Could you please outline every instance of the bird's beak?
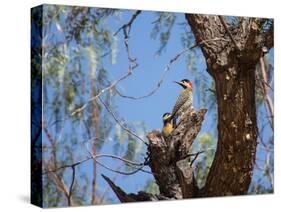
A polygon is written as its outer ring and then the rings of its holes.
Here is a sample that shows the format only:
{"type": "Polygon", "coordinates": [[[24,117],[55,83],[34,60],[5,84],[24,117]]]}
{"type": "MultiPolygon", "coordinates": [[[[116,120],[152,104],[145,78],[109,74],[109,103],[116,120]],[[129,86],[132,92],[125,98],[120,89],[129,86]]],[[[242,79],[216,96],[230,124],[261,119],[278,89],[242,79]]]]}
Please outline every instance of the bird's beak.
{"type": "Polygon", "coordinates": [[[173,82],[178,84],[182,86],[182,83],[181,82],[173,81],[173,82]]]}

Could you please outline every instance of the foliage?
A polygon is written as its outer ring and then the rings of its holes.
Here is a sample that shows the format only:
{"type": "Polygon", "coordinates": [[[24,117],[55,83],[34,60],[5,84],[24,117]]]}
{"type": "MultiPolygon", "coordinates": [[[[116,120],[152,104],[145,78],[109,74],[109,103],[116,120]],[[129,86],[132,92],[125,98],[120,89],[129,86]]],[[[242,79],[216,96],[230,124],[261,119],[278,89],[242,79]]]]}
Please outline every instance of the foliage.
{"type": "Polygon", "coordinates": [[[151,37],[155,40],[158,36],[160,40],[160,46],[156,53],[156,55],[160,55],[167,45],[171,35],[172,29],[174,25],[176,18],[175,14],[174,13],[162,12],[158,12],[156,13],[157,19],[153,22],[154,26],[151,33],[151,37]]]}
{"type": "MultiPolygon", "coordinates": [[[[44,122],[49,135],[44,135],[43,151],[44,163],[43,169],[57,168],[82,159],[87,156],[86,152],[90,150],[94,144],[97,152],[100,152],[106,142],[108,146],[112,137],[116,138],[113,128],[113,123],[109,115],[98,102],[88,105],[85,110],[72,116],[71,113],[77,108],[81,107],[92,96],[100,92],[102,89],[110,84],[109,72],[103,65],[103,60],[109,58],[112,64],[116,63],[117,51],[117,40],[107,23],[108,16],[119,16],[119,12],[116,10],[46,5],[44,6],[43,29],[43,76],[44,86],[43,90],[44,108],[44,122]],[[96,107],[100,113],[98,122],[94,122],[96,117],[92,113],[96,107]],[[93,143],[93,139],[98,132],[100,136],[97,143],[93,143]],[[98,123],[98,128],[94,127],[98,123]]],[[[67,204],[66,198],[53,179],[51,175],[48,174],[43,177],[44,187],[44,207],[63,206],[67,204]]],[[[77,168],[79,175],[74,187],[72,195],[76,204],[90,204],[90,200],[86,196],[91,196],[89,187],[92,176],[89,173],[77,168]],[[90,195],[80,195],[87,192],[90,195]]],[[[129,138],[127,142],[127,147],[123,146],[126,152],[128,158],[133,159],[135,155],[143,151],[143,148],[137,145],[135,139],[129,138]]],[[[71,176],[70,169],[60,170],[57,174],[60,179],[69,187],[71,180],[68,176],[71,176]]],[[[114,90],[106,93],[102,96],[105,102],[114,109],[114,90]]],[[[135,128],[139,129],[139,133],[145,134],[135,123],[131,123],[129,128],[135,128]]],[[[119,138],[116,143],[120,142],[119,138]]]]}

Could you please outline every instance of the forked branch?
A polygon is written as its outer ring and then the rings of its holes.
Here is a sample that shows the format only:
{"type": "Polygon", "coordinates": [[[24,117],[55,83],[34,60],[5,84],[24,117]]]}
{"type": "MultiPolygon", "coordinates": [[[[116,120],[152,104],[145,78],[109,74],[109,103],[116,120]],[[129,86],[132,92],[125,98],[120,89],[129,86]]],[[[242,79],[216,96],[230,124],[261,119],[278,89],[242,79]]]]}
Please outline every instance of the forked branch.
{"type": "Polygon", "coordinates": [[[156,130],[148,133],[147,137],[149,141],[148,150],[149,161],[148,162],[160,191],[160,195],[154,195],[146,193],[142,191],[138,192],[138,194],[128,194],[115,184],[107,177],[103,176],[121,202],[142,201],[146,201],[166,199],[180,199],[190,197],[196,197],[198,194],[198,189],[193,174],[193,169],[191,166],[190,157],[195,157],[202,153],[202,151],[195,153],[190,153],[190,148],[193,142],[200,131],[205,114],[207,110],[206,109],[202,109],[197,112],[191,111],[187,113],[174,130],[169,138],[165,140],[160,131],[156,130]]]}

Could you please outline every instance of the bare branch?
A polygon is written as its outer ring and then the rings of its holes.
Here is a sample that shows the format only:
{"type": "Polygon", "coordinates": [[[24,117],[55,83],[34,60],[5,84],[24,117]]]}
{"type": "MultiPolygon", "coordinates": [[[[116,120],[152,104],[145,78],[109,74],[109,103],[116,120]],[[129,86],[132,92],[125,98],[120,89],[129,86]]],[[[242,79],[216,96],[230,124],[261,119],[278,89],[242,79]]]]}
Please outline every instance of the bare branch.
{"type": "Polygon", "coordinates": [[[129,164],[136,166],[142,166],[145,164],[141,163],[132,161],[118,156],[109,154],[99,154],[94,157],[108,157],[120,160],[128,164],[129,164]]]}
{"type": "MultiPolygon", "coordinates": [[[[206,152],[204,151],[200,151],[196,153],[195,153],[194,157],[195,156],[190,163],[190,165],[191,167],[199,155],[200,154],[206,152]]],[[[189,153],[188,155],[190,155],[189,153]]]]}
{"type": "Polygon", "coordinates": [[[270,166],[270,160],[271,154],[269,151],[266,156],[266,162],[264,168],[266,171],[267,169],[266,175],[268,178],[270,182],[272,188],[273,188],[274,182],[273,174],[268,170],[270,166]]]}
{"type": "MultiPolygon", "coordinates": [[[[262,83],[263,92],[266,104],[266,106],[268,110],[269,114],[271,118],[271,124],[272,130],[274,127],[274,122],[273,118],[274,116],[274,112],[273,103],[271,98],[268,93],[268,87],[264,84],[266,83],[262,83]]],[[[262,71],[263,82],[268,82],[268,79],[265,65],[263,56],[262,58],[261,56],[259,61],[260,63],[261,73],[262,71]]]]}
{"type": "MultiPolygon", "coordinates": [[[[104,189],[103,195],[102,193],[100,200],[99,198],[99,203],[102,204],[104,203],[104,199],[107,197],[109,192],[111,188],[109,184],[109,186],[105,191],[104,189]]],[[[116,173],[115,174],[112,179],[112,181],[114,184],[116,180],[119,175],[120,174],[116,173]]],[[[116,169],[119,170],[122,168],[122,165],[121,165],[116,169]]]]}
{"type": "Polygon", "coordinates": [[[91,154],[93,160],[94,160],[101,166],[106,169],[110,171],[124,175],[132,175],[138,172],[139,171],[141,171],[147,173],[152,174],[151,172],[144,170],[143,171],[143,167],[146,165],[142,165],[134,170],[134,171],[129,172],[125,172],[113,169],[99,161],[99,160],[96,159],[98,155],[94,155],[89,152],[89,154],[91,154]]]}
{"type": "Polygon", "coordinates": [[[136,171],[140,171],[151,174],[151,172],[141,169],[145,166],[146,166],[145,162],[141,163],[139,162],[135,162],[118,156],[109,154],[100,154],[94,155],[88,151],[91,156],[88,157],[75,163],[67,165],[65,165],[55,169],[46,170],[46,171],[42,173],[43,175],[48,173],[55,172],[56,172],[62,169],[71,168],[75,167],[89,160],[93,159],[97,161],[98,164],[102,166],[112,171],[114,171],[121,174],[124,174],[124,172],[118,172],[108,167],[105,167],[107,165],[105,165],[100,162],[96,160],[96,158],[103,157],[108,157],[112,158],[117,159],[124,162],[131,167],[136,168],[133,173],[129,172],[125,172],[125,175],[132,174],[136,173],[136,171]]]}
{"type": "Polygon", "coordinates": [[[148,145],[143,139],[129,129],[124,126],[118,119],[113,112],[109,107],[110,106],[106,105],[104,101],[100,98],[99,99],[102,104],[103,104],[106,109],[111,115],[119,126],[124,130],[130,134],[137,138],[141,141],[146,145],[148,145]]]}
{"type": "Polygon", "coordinates": [[[45,124],[45,121],[42,122],[42,127],[48,139],[53,146],[55,143],[56,143],[52,136],[49,132],[45,124]]]}
{"type": "Polygon", "coordinates": [[[68,198],[67,196],[68,200],[68,204],[69,206],[73,205],[72,197],[73,187],[75,179],[75,166],[70,167],[72,168],[72,179],[68,194],[68,198]]]}
{"type": "Polygon", "coordinates": [[[142,96],[137,96],[139,97],[125,95],[120,92],[115,86],[115,89],[116,93],[121,97],[130,99],[135,100],[137,100],[149,97],[156,93],[160,88],[165,78],[167,73],[171,68],[172,65],[183,55],[189,50],[190,50],[194,48],[205,44],[209,42],[222,41],[229,42],[230,40],[222,38],[212,38],[214,39],[205,40],[201,41],[201,42],[190,47],[181,51],[173,57],[165,67],[159,80],[154,88],[148,93],[142,96]]]}
{"type": "Polygon", "coordinates": [[[122,94],[115,86],[115,89],[118,95],[124,98],[128,98],[130,99],[137,100],[145,98],[151,96],[155,93],[156,93],[158,89],[159,89],[163,82],[166,76],[167,72],[171,69],[171,65],[173,65],[180,57],[186,53],[189,49],[184,49],[173,57],[165,67],[163,71],[159,81],[157,83],[154,89],[153,89],[148,93],[142,96],[135,97],[133,96],[129,96],[122,94]]]}
{"type": "Polygon", "coordinates": [[[43,172],[42,171],[42,175],[44,175],[48,173],[56,172],[62,169],[71,168],[79,165],[87,161],[92,159],[92,157],[88,157],[84,159],[72,164],[62,166],[58,168],[54,169],[50,169],[50,170],[48,169],[43,172]]]}
{"type": "Polygon", "coordinates": [[[164,199],[171,199],[160,195],[155,195],[151,194],[141,191],[136,194],[131,193],[129,194],[128,194],[122,190],[119,186],[115,185],[114,182],[104,175],[101,176],[104,178],[104,179],[109,185],[120,201],[121,202],[127,202],[146,201],[152,201],[164,199]]]}
{"type": "Polygon", "coordinates": [[[89,104],[90,103],[94,101],[98,98],[105,92],[112,89],[112,88],[116,87],[116,85],[130,76],[133,72],[133,71],[138,65],[135,58],[133,58],[130,52],[128,41],[129,35],[131,28],[133,22],[136,18],[141,12],[139,9],[132,17],[130,21],[126,24],[119,28],[117,32],[114,34],[116,34],[122,29],[123,29],[124,39],[124,43],[127,54],[127,56],[129,63],[128,69],[126,73],[118,79],[116,80],[108,86],[103,89],[96,95],[92,97],[85,103],[80,107],[74,110],[70,115],[73,116],[78,113],[84,110],[89,104]]]}
{"type": "MultiPolygon", "coordinates": [[[[58,173],[54,172],[49,172],[49,175],[51,179],[52,179],[56,186],[57,190],[61,191],[65,196],[68,202],[69,207],[70,206],[73,205],[72,192],[75,176],[75,171],[72,176],[72,180],[69,190],[67,187],[62,177],[59,176],[58,173]]],[[[43,159],[43,164],[45,164],[45,166],[48,166],[44,160],[43,159]]]]}
{"type": "Polygon", "coordinates": [[[132,74],[131,70],[129,68],[128,72],[117,80],[115,81],[109,86],[103,89],[96,95],[91,98],[82,106],[74,110],[71,114],[71,116],[73,116],[78,113],[84,110],[89,104],[90,103],[97,99],[99,97],[105,92],[113,88],[114,87],[120,82],[128,77],[132,74]]]}
{"type": "Polygon", "coordinates": [[[115,37],[122,29],[127,31],[128,35],[130,33],[131,27],[133,23],[137,17],[141,12],[141,10],[137,10],[132,16],[128,23],[125,24],[118,29],[114,34],[115,37]]]}
{"type": "Polygon", "coordinates": [[[261,80],[257,75],[256,78],[257,82],[258,81],[265,86],[267,86],[271,91],[275,91],[274,90],[269,83],[265,82],[262,78],[261,80]]]}
{"type": "Polygon", "coordinates": [[[138,168],[133,171],[129,172],[125,172],[117,170],[115,170],[104,164],[99,161],[94,157],[93,158],[98,164],[104,168],[105,168],[110,171],[120,174],[125,175],[132,175],[138,172],[139,171],[141,171],[147,173],[152,174],[152,173],[145,170],[143,170],[144,165],[138,168]]]}
{"type": "Polygon", "coordinates": [[[127,195],[127,193],[123,191],[120,187],[116,186],[109,178],[102,174],[102,176],[109,185],[114,192],[117,196],[120,201],[123,202],[135,202],[135,200],[127,195]]]}
{"type": "Polygon", "coordinates": [[[64,182],[64,181],[57,173],[53,172],[51,173],[50,174],[51,179],[54,181],[55,185],[56,183],[56,188],[64,194],[67,199],[68,199],[69,193],[65,183],[64,182]]]}

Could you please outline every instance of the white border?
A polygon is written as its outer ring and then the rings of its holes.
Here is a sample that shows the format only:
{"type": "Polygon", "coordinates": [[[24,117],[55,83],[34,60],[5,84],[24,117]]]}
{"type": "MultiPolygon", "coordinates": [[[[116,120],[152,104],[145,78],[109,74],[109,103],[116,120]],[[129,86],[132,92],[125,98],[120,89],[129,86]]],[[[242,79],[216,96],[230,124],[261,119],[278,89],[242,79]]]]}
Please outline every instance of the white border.
{"type": "MultiPolygon", "coordinates": [[[[6,211],[10,210],[21,211],[36,211],[38,209],[28,203],[29,190],[30,185],[29,180],[29,152],[29,108],[30,104],[29,95],[30,90],[29,85],[30,79],[29,66],[30,10],[31,7],[44,3],[106,7],[136,9],[182,12],[215,14],[249,16],[275,17],[275,94],[279,94],[280,88],[278,82],[280,78],[280,11],[277,0],[269,0],[265,1],[257,0],[253,1],[237,0],[233,1],[227,0],[134,0],[52,0],[54,1],[47,0],[43,1],[33,0],[25,1],[21,0],[17,1],[10,0],[1,2],[0,22],[1,20],[0,52],[1,56],[0,87],[1,96],[0,123],[1,150],[0,157],[1,170],[0,179],[0,211],[6,211]]],[[[275,194],[271,195],[240,197],[214,198],[204,199],[176,201],[156,203],[141,203],[121,205],[71,208],[72,209],[60,209],[60,211],[91,211],[95,210],[104,211],[149,211],[147,210],[176,211],[182,210],[191,211],[243,211],[247,210],[258,211],[276,210],[280,196],[280,152],[280,125],[279,120],[280,108],[280,100],[275,98],[275,179],[275,194]]]]}

